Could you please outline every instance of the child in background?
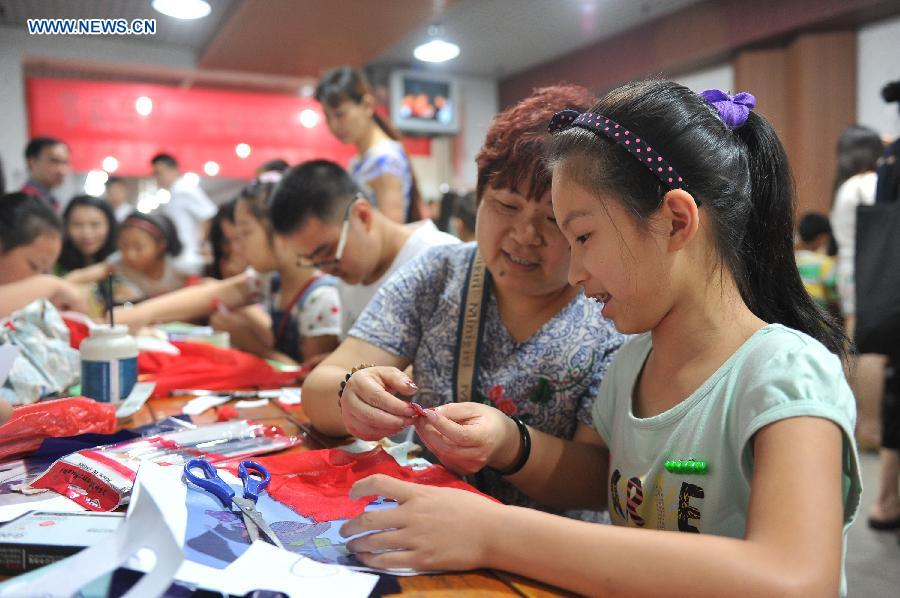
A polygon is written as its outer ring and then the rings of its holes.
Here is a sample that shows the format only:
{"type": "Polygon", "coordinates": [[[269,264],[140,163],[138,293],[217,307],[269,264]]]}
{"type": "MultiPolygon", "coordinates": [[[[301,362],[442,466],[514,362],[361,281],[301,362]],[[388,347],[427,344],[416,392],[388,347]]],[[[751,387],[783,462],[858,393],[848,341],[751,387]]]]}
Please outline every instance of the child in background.
{"type": "Polygon", "coordinates": [[[238,249],[236,228],[234,220],[234,213],[237,200],[233,199],[221,205],[217,213],[211,221],[209,233],[209,240],[212,250],[212,263],[207,266],[205,275],[214,279],[223,280],[242,273],[247,267],[246,259],[238,249]]]}
{"type": "Polygon", "coordinates": [[[807,291],[817,304],[828,312],[836,316],[840,315],[840,300],[837,289],[837,283],[834,259],[827,255],[826,251],[831,241],[831,227],[827,217],[818,213],[808,213],[801,220],[797,229],[797,239],[795,245],[795,257],[800,276],[807,291]]]}
{"type": "Polygon", "coordinates": [[[125,219],[120,226],[118,234],[118,251],[108,257],[106,262],[72,272],[66,276],[69,281],[82,284],[102,281],[112,272],[116,278],[114,297],[116,303],[137,302],[182,288],[188,283],[190,275],[182,271],[176,266],[175,259],[181,252],[182,246],[172,222],[164,215],[135,212],[125,219]]]}
{"type": "Polygon", "coordinates": [[[604,379],[593,409],[595,432],[590,444],[574,443],[519,426],[495,408],[476,403],[450,403],[426,412],[416,423],[420,438],[472,466],[518,471],[507,479],[535,498],[565,507],[609,508],[613,526],[600,526],[496,503],[460,490],[419,486],[384,476],[371,476],[354,485],[352,497],[378,495],[399,500],[396,509],[368,513],[343,525],[343,536],[374,531],[347,544],[366,565],[382,568],[411,567],[423,570],[493,568],[528,575],[582,594],[820,596],[844,594],[842,553],[847,530],[856,515],[862,488],[853,434],[854,400],[840,367],[846,338],[805,292],[792,258],[794,194],[784,149],[768,122],[754,112],[755,98],[710,89],[699,96],[672,81],[632,83],[611,91],[587,113],[557,113],[550,155],[554,216],[571,247],[570,282],[600,303],[621,332],[635,335],[620,349],[604,379]]]}
{"type": "Polygon", "coordinates": [[[61,223],[52,209],[40,199],[21,193],[12,193],[0,197],[0,317],[4,317],[40,298],[46,298],[61,309],[72,309],[84,312],[88,308],[86,298],[78,288],[60,278],[46,274],[56,260],[61,247],[61,223]]]}
{"type": "Polygon", "coordinates": [[[250,267],[246,272],[221,281],[212,281],[150,300],[129,310],[117,311],[116,319],[135,328],[151,323],[176,319],[188,320],[208,316],[214,328],[229,331],[233,346],[263,357],[289,363],[302,363],[314,365],[337,346],[341,319],[341,309],[335,279],[312,268],[297,267],[297,254],[271,233],[268,216],[268,198],[276,183],[256,183],[242,193],[235,206],[236,250],[245,256],[250,267]],[[268,313],[255,307],[260,302],[268,313]]]}
{"type": "Polygon", "coordinates": [[[61,275],[106,260],[116,249],[116,232],[117,222],[111,206],[103,200],[89,195],[81,195],[73,198],[67,205],[63,214],[64,239],[61,252],[55,268],[55,273],[61,275]]]}

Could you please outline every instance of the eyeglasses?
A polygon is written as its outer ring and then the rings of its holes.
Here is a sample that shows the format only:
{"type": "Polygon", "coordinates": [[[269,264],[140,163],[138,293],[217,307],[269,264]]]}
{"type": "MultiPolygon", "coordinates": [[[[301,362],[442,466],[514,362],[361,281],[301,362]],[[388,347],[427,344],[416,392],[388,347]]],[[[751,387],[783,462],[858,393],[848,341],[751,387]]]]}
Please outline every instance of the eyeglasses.
{"type": "Polygon", "coordinates": [[[349,236],[349,229],[351,208],[358,199],[366,199],[362,194],[357,194],[357,196],[347,205],[342,223],[341,231],[333,258],[325,260],[310,261],[305,256],[297,255],[297,267],[303,268],[330,269],[340,264],[349,236]]]}

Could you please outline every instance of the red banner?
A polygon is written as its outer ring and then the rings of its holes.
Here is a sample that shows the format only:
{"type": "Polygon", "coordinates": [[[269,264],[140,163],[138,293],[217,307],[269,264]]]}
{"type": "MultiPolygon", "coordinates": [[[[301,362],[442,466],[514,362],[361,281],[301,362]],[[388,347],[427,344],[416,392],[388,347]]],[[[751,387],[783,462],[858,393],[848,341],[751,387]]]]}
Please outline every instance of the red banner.
{"type": "MultiPolygon", "coordinates": [[[[119,162],[115,174],[127,176],[150,176],[150,157],[159,152],[170,153],[178,159],[183,171],[193,171],[205,177],[204,165],[211,160],[219,166],[218,177],[251,178],[259,164],[279,157],[291,164],[315,158],[327,158],[346,165],[355,152],[355,147],[340,143],[328,130],[319,104],[311,98],[272,94],[238,92],[196,88],[188,89],[152,84],[100,82],[63,79],[30,78],[27,82],[29,129],[32,136],[47,135],[63,139],[70,146],[73,171],[102,169],[103,159],[111,156],[119,162]],[[250,153],[244,159],[235,151],[239,143],[249,145],[250,153]]],[[[430,154],[430,141],[416,139],[406,145],[411,154],[430,154]]]]}

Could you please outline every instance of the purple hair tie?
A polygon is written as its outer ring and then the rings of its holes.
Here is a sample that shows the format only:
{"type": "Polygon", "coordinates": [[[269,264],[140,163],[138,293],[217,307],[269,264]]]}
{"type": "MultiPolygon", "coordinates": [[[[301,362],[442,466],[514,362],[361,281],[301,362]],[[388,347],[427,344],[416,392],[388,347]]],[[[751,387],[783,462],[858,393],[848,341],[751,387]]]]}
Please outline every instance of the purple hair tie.
{"type": "Polygon", "coordinates": [[[715,108],[721,119],[730,129],[734,130],[745,124],[749,116],[750,111],[756,107],[756,98],[748,92],[742,92],[732,96],[720,89],[710,89],[702,92],[701,97],[715,108]]]}
{"type": "Polygon", "coordinates": [[[688,186],[686,182],[662,155],[652,147],[650,143],[637,132],[628,129],[603,115],[586,112],[581,114],[574,110],[568,109],[556,113],[551,120],[547,130],[551,133],[567,129],[574,126],[588,130],[595,134],[609,139],[624,148],[653,174],[658,178],[663,185],[671,189],[682,188],[688,186]]]}

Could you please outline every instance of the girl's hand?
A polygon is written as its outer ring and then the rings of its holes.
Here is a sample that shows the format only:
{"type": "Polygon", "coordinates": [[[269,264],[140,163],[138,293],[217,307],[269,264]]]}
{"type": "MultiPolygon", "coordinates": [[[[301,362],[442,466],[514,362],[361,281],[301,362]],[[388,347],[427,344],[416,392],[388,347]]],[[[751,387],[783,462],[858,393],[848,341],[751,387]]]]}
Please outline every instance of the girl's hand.
{"type": "Polygon", "coordinates": [[[345,386],[339,401],[343,423],[350,434],[364,440],[378,440],[396,433],[413,424],[413,417],[416,413],[408,402],[398,398],[391,393],[399,393],[406,396],[414,394],[417,388],[410,378],[395,367],[371,367],[356,371],[345,386]]]}
{"type": "Polygon", "coordinates": [[[63,279],[56,278],[55,291],[48,299],[61,311],[71,310],[83,313],[87,313],[89,308],[87,300],[84,294],[80,288],[74,284],[63,279]]]}
{"type": "Polygon", "coordinates": [[[375,495],[393,499],[400,503],[396,508],[367,512],[345,523],[340,530],[342,536],[347,537],[366,532],[376,532],[351,540],[347,546],[365,565],[376,568],[412,568],[423,571],[438,570],[466,570],[487,566],[490,540],[500,533],[492,528],[497,522],[504,506],[474,493],[458,489],[426,486],[403,481],[385,475],[377,474],[356,482],[349,493],[352,498],[375,495]]]}
{"type": "Polygon", "coordinates": [[[446,467],[459,474],[466,475],[476,472],[488,465],[503,470],[516,461],[519,448],[519,437],[517,425],[502,412],[488,405],[470,402],[445,404],[425,411],[425,417],[420,417],[416,422],[416,429],[421,439],[446,467]]]}

